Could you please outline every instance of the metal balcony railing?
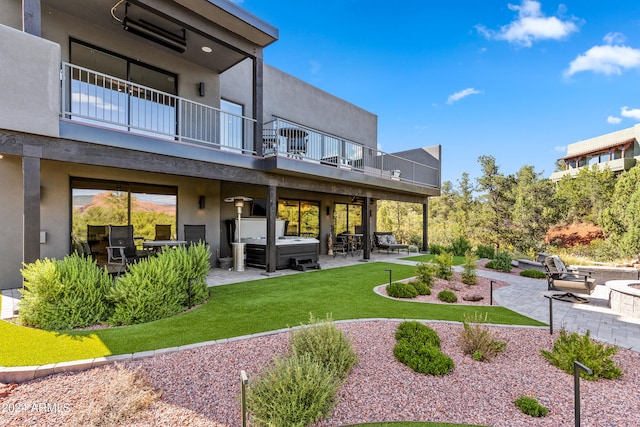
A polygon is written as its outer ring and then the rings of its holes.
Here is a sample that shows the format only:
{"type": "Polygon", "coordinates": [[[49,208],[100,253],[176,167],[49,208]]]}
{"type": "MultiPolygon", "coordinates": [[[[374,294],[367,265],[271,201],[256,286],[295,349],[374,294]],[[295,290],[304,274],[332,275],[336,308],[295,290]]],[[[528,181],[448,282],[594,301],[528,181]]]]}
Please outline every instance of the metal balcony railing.
{"type": "Polygon", "coordinates": [[[265,156],[282,156],[345,169],[391,180],[398,180],[437,188],[440,184],[440,174],[438,168],[420,163],[384,152],[286,120],[277,117],[265,124],[263,130],[263,152],[265,156]]]}
{"type": "MultiPolygon", "coordinates": [[[[61,95],[60,116],[65,119],[124,131],[165,140],[189,143],[244,154],[256,155],[253,144],[255,119],[237,115],[174,95],[68,63],[62,63],[61,74],[61,95]]],[[[437,188],[440,184],[439,168],[423,164],[384,152],[332,135],[279,118],[264,124],[263,133],[263,156],[284,156],[388,179],[437,188]]]]}
{"type": "Polygon", "coordinates": [[[64,62],[61,71],[61,117],[76,121],[93,124],[152,137],[190,143],[242,153],[255,154],[253,149],[254,119],[236,115],[196,102],[88,69],[64,62]]]}

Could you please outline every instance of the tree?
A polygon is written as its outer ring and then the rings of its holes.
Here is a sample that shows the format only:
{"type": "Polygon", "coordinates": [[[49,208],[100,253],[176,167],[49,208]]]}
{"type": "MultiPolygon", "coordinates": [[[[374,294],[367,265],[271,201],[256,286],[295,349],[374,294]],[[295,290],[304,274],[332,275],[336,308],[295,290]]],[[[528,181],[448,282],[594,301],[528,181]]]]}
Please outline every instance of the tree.
{"type": "Polygon", "coordinates": [[[512,197],[514,202],[512,212],[513,229],[512,236],[512,245],[520,251],[525,252],[532,248],[538,250],[542,249],[544,236],[554,219],[554,211],[550,209],[555,191],[553,184],[550,180],[541,177],[541,173],[537,173],[533,166],[524,165],[516,174],[512,197]]]}
{"type": "Polygon", "coordinates": [[[477,190],[483,193],[480,197],[482,204],[480,211],[479,224],[480,237],[484,242],[495,245],[496,249],[500,249],[502,243],[511,242],[510,236],[513,230],[511,210],[514,203],[512,192],[515,181],[513,176],[506,177],[499,172],[499,168],[493,156],[487,156],[483,155],[478,158],[482,171],[483,175],[477,179],[478,185],[477,190]]]}

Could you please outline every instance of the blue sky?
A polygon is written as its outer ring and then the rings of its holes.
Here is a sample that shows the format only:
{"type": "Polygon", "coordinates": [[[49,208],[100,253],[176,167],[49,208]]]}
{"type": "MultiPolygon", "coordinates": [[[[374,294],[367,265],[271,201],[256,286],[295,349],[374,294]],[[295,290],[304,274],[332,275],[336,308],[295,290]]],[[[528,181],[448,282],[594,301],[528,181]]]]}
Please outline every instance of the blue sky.
{"type": "Polygon", "coordinates": [[[477,160],[480,155],[494,155],[503,173],[514,173],[523,165],[532,165],[546,176],[553,172],[555,160],[564,155],[568,144],[632,126],[640,121],[640,2],[636,0],[593,1],[473,0],[456,1],[408,0],[401,3],[375,0],[328,0],[317,2],[295,0],[235,0],[240,6],[279,29],[281,39],[265,49],[265,62],[378,115],[378,143],[381,150],[391,152],[438,144],[442,145],[442,178],[456,183],[464,171],[476,178],[481,173],[477,160]]]}

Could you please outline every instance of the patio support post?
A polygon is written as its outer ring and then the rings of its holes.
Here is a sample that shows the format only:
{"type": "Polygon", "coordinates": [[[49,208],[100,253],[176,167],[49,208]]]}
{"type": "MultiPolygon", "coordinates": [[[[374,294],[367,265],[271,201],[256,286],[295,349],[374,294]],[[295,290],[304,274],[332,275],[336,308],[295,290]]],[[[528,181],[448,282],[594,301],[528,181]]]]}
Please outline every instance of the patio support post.
{"type": "Polygon", "coordinates": [[[41,36],[41,0],[22,0],[22,22],[23,32],[39,37],[41,36]]]}
{"type": "Polygon", "coordinates": [[[422,247],[422,251],[428,251],[428,205],[429,199],[427,198],[423,204],[423,220],[422,247]]]}
{"type": "Polygon", "coordinates": [[[271,273],[276,271],[277,263],[276,238],[277,200],[277,187],[273,185],[267,186],[266,209],[267,234],[266,257],[266,272],[271,273]]]}
{"type": "Polygon", "coordinates": [[[263,70],[264,72],[263,60],[260,56],[253,59],[253,118],[255,119],[253,140],[254,150],[259,158],[263,156],[263,77],[263,70]]]}
{"type": "Polygon", "coordinates": [[[41,163],[42,149],[41,147],[25,145],[23,148],[22,167],[23,177],[23,262],[30,263],[40,258],[40,197],[41,163]]]}
{"type": "Polygon", "coordinates": [[[363,260],[370,260],[371,244],[371,238],[370,240],[371,232],[371,197],[365,197],[362,208],[362,219],[363,217],[362,226],[362,230],[363,238],[362,236],[363,252],[363,260]]]}

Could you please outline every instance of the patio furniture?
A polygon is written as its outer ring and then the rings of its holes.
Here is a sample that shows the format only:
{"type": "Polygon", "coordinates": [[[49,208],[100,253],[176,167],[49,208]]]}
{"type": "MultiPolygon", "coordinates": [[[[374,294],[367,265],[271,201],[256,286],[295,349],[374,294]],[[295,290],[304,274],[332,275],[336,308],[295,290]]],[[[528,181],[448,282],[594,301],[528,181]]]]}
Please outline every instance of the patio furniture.
{"type": "Polygon", "coordinates": [[[197,244],[201,242],[207,245],[206,238],[206,225],[184,225],[184,239],[189,245],[193,244],[197,244]]]}
{"type": "Polygon", "coordinates": [[[589,273],[583,273],[576,269],[569,269],[558,256],[547,256],[543,263],[547,277],[548,285],[548,290],[566,292],[563,294],[556,294],[552,298],[574,302],[589,302],[584,298],[574,295],[574,293],[582,293],[590,295],[594,291],[596,286],[595,281],[589,273]]]}
{"type": "Polygon", "coordinates": [[[395,250],[399,253],[401,249],[402,250],[406,250],[409,254],[409,245],[397,243],[395,236],[392,232],[374,232],[374,244],[379,253],[381,249],[386,249],[388,253],[395,250]]]}
{"type": "Polygon", "coordinates": [[[333,244],[333,253],[334,259],[338,255],[343,255],[346,257],[349,251],[349,244],[348,237],[342,234],[337,235],[334,243],[333,244]]]}
{"type": "Polygon", "coordinates": [[[87,225],[87,243],[89,247],[89,253],[97,260],[102,259],[102,263],[107,254],[106,252],[106,248],[108,245],[108,225],[87,225]]]}
{"type": "Polygon", "coordinates": [[[137,261],[148,256],[148,251],[138,251],[135,244],[133,229],[133,225],[121,226],[117,226],[109,225],[109,246],[107,246],[107,266],[116,267],[118,276],[127,266],[127,264],[137,261]]]}
{"type": "Polygon", "coordinates": [[[171,225],[157,224],[156,223],[155,230],[155,236],[154,240],[156,241],[165,240],[171,240],[171,225]]]}

